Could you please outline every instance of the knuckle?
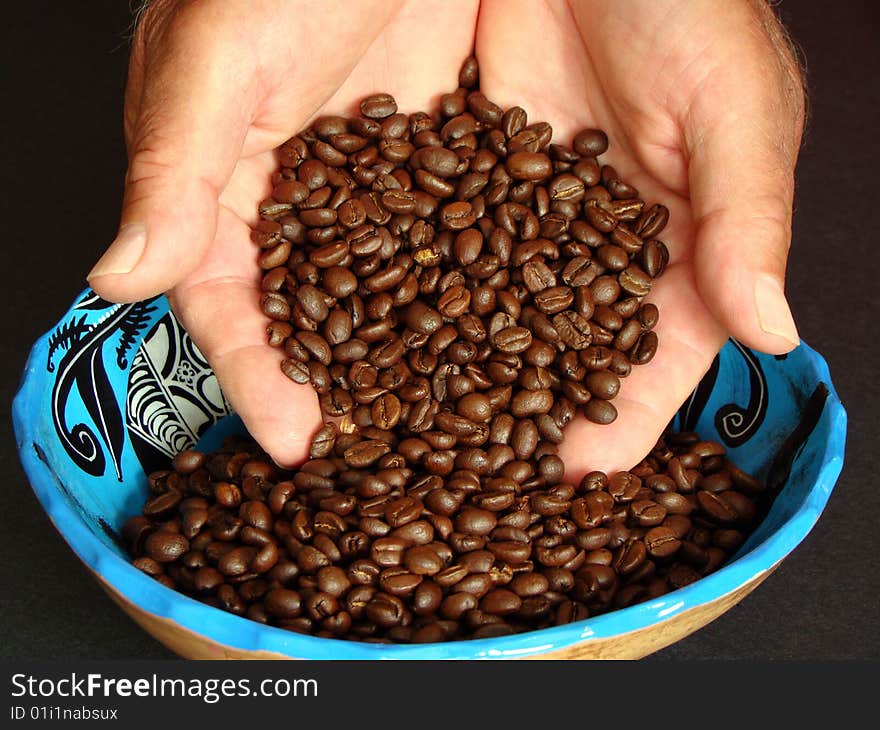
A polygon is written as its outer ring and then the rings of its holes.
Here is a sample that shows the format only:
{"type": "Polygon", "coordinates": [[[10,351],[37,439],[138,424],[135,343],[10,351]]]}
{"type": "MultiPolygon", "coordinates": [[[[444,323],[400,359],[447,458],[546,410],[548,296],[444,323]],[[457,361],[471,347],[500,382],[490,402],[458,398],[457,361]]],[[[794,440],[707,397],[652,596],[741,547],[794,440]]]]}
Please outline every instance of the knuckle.
{"type": "Polygon", "coordinates": [[[145,0],[138,12],[135,19],[136,26],[135,37],[135,46],[151,47],[162,34],[163,35],[179,4],[179,0],[145,0]]]}
{"type": "Polygon", "coordinates": [[[216,20],[224,10],[223,3],[219,3],[215,0],[148,0],[140,12],[136,20],[135,42],[150,51],[171,45],[188,38],[194,33],[204,34],[200,32],[205,22],[215,26],[216,20]]]}
{"type": "Polygon", "coordinates": [[[151,143],[157,141],[148,139],[141,141],[130,160],[126,176],[126,185],[131,186],[166,177],[175,171],[176,163],[169,159],[161,146],[157,146],[151,143]]]}

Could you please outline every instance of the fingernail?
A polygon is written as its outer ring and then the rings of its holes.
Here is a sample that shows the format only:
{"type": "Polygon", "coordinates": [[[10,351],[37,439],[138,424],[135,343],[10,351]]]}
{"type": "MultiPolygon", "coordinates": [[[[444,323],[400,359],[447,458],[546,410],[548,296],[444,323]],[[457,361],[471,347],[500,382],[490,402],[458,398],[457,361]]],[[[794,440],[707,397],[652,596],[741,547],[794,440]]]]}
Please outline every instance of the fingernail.
{"type": "Polygon", "coordinates": [[[142,224],[128,224],[121,227],[117,236],[113,243],[88,274],[87,280],[107,275],[129,274],[138,264],[144,251],[146,243],[146,227],[142,224]]]}
{"type": "Polygon", "coordinates": [[[781,285],[777,279],[767,274],[763,274],[758,276],[755,286],[755,299],[759,322],[762,330],[769,334],[783,338],[796,347],[800,344],[798,332],[781,285]]]}

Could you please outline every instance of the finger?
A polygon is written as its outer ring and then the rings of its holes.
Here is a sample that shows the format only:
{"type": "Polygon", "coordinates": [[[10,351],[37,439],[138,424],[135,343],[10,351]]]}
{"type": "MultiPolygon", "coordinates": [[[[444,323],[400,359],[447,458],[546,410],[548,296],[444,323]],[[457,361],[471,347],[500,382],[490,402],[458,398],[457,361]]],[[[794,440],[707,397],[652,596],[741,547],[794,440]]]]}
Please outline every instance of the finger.
{"type": "Polygon", "coordinates": [[[213,255],[177,286],[170,296],[175,313],[209,362],[222,385],[224,394],[251,434],[277,463],[287,466],[296,464],[306,458],[310,441],[321,420],[317,397],[311,386],[294,384],[280,370],[281,352],[267,345],[265,338],[267,319],[258,306],[260,273],[255,263],[252,247],[248,243],[249,226],[222,206],[213,255]]]}
{"type": "MultiPolygon", "coordinates": [[[[710,309],[737,339],[761,351],[778,354],[789,351],[799,343],[798,331],[784,294],[784,278],[790,242],[795,163],[803,124],[801,87],[786,86],[770,68],[742,68],[738,62],[721,68],[707,81],[684,126],[689,156],[690,195],[697,229],[695,264],[698,288],[710,309]]],[[[769,52],[757,59],[773,56],[769,52]]]]}
{"type": "Polygon", "coordinates": [[[215,235],[219,197],[234,167],[255,106],[254,69],[229,40],[222,24],[216,24],[216,34],[203,33],[205,17],[187,7],[157,31],[143,68],[143,91],[130,142],[130,155],[120,227],[117,238],[89,275],[90,284],[101,294],[112,300],[128,301],[151,296],[170,288],[198,264],[215,235]]]}
{"type": "Polygon", "coordinates": [[[708,368],[726,338],[726,334],[705,307],[696,289],[690,264],[684,263],[668,267],[648,299],[656,304],[660,312],[660,319],[656,328],[659,344],[655,357],[646,365],[634,367],[631,374],[622,381],[620,393],[612,402],[618,410],[618,417],[611,425],[597,425],[578,415],[566,428],[565,439],[560,446],[560,455],[566,465],[566,480],[578,481],[586,472],[597,469],[611,473],[633,467],[653,448],[659,436],[708,368]]]}

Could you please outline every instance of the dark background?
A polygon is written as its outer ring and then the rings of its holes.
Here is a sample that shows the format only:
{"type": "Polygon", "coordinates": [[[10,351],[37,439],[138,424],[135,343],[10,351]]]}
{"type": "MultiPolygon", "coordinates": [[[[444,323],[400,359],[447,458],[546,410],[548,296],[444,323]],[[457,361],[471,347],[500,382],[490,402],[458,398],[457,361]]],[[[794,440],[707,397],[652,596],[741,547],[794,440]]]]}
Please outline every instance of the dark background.
{"type": "MultiPolygon", "coordinates": [[[[802,338],[825,355],[850,419],[844,472],[819,523],[804,542],[757,591],[708,627],[658,654],[656,658],[828,659],[880,657],[876,539],[880,506],[875,464],[878,428],[877,334],[878,264],[876,172],[880,159],[877,11],[874,1],[784,2],[778,9],[807,60],[812,113],[799,165],[793,243],[787,289],[802,338]]],[[[86,273],[115,233],[125,165],[121,128],[122,101],[127,55],[128,4],[121,0],[84,3],[30,2],[5,6],[0,45],[4,101],[0,124],[0,213],[5,258],[2,377],[3,408],[7,415],[31,343],[58,320],[85,283],[86,273]]],[[[0,657],[21,659],[112,658],[164,658],[172,655],[133,623],[102,592],[51,525],[32,492],[17,459],[10,416],[0,419],[0,615],[4,625],[0,657]]]]}

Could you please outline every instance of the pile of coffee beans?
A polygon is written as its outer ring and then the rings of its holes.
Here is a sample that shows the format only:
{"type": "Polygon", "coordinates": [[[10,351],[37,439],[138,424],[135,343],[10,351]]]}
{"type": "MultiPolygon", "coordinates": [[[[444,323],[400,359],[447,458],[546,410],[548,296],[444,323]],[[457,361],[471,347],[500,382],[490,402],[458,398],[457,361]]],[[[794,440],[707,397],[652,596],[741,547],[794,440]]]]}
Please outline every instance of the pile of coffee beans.
{"type": "Polygon", "coordinates": [[[612,402],[633,365],[648,363],[657,350],[657,307],[642,301],[669,260],[666,245],[656,237],[667,223],[668,211],[662,204],[646,207],[635,188],[621,180],[614,168],[596,161],[609,145],[605,133],[591,128],[576,134],[571,147],[551,143],[552,128],[544,122],[529,124],[523,108],[500,109],[477,90],[477,64],[470,58],[462,68],[459,90],[442,97],[438,115],[399,113],[394,98],[380,93],[362,101],[358,118],[325,117],[280,147],[281,170],[275,175],[273,196],[262,202],[253,240],[262,250],[262,311],[270,318],[269,343],[284,348],[283,372],[296,383],[313,385],[327,418],[345,417],[360,428],[377,428],[403,438],[428,433],[431,450],[447,452],[423,462],[430,473],[449,474],[449,434],[460,447],[512,442],[519,459],[530,458],[539,439],[559,444],[563,429],[579,409],[591,422],[610,424],[618,414],[612,402]]]}
{"type": "Polygon", "coordinates": [[[718,568],[742,543],[761,515],[757,500],[764,486],[725,459],[723,446],[686,432],[665,437],[635,469],[610,476],[593,471],[575,485],[564,482],[559,458],[547,454],[536,462],[513,459],[499,446],[486,466],[472,468],[465,449],[456,470],[446,478],[411,468],[399,448],[328,429],[320,443],[325,456],[309,460],[298,471],[282,472],[252,440],[232,439],[217,453],[183,452],[175,458],[171,469],[149,475],[150,496],[141,514],[128,520],[122,534],[134,557],[134,565],[167,586],[212,605],[256,621],[319,636],[383,642],[431,642],[495,636],[567,623],[659,596],[690,583],[718,568]]]}
{"type": "Polygon", "coordinates": [[[635,469],[611,475],[595,472],[569,482],[557,450],[565,428],[578,414],[603,425],[617,418],[612,402],[633,365],[648,363],[656,352],[658,309],[643,300],[669,260],[666,246],[656,238],[668,220],[665,206],[647,206],[613,168],[596,160],[609,146],[604,132],[588,129],[576,134],[571,147],[552,143],[549,124],[528,122],[523,108],[500,109],[477,90],[478,72],[473,58],[462,66],[459,90],[442,97],[438,114],[402,114],[387,93],[366,98],[355,118],[326,117],[282,146],[272,197],[262,203],[253,241],[261,248],[262,310],[270,319],[268,341],[286,352],[281,368],[293,381],[315,389],[327,421],[312,441],[309,460],[295,471],[281,471],[251,439],[234,439],[214,454],[185,451],[148,479],[152,496],[123,532],[136,566],[169,587],[255,621],[321,636],[388,642],[430,642],[495,636],[562,624],[662,595],[718,568],[756,524],[761,485],[726,460],[723,447],[690,434],[667,435],[635,469]]]}

